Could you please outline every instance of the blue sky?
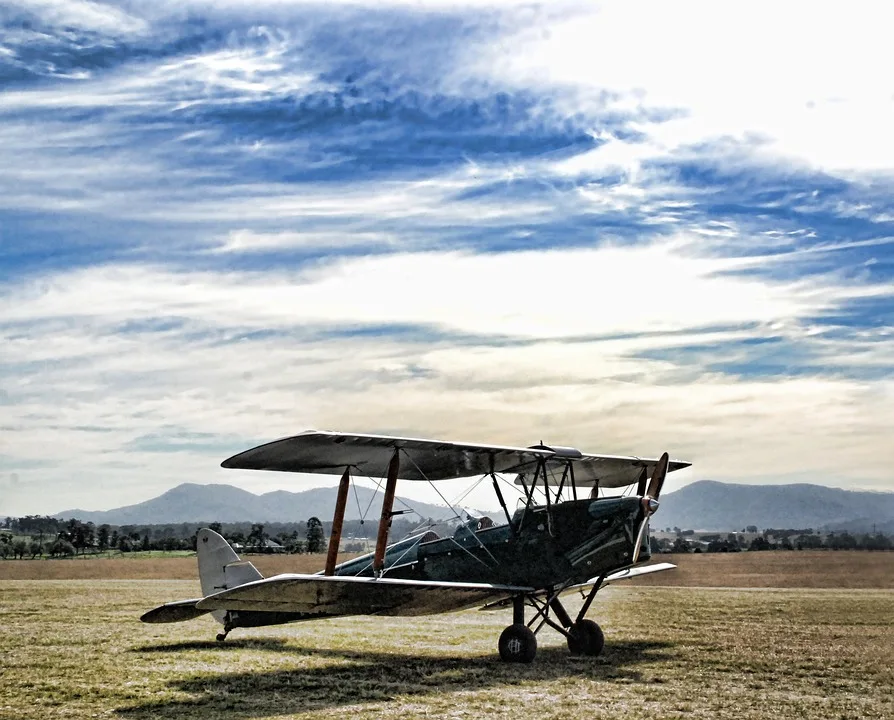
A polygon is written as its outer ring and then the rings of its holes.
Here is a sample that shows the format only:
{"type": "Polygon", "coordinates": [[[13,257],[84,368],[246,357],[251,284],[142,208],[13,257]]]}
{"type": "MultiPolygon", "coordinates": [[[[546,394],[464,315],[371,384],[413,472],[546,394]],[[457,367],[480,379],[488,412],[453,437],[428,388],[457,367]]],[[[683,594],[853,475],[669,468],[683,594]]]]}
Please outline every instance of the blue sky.
{"type": "Polygon", "coordinates": [[[749,3],[501,3],[103,2],[28,0],[0,7],[0,511],[12,514],[107,508],[145,500],[181,482],[231,482],[256,492],[310,487],[309,478],[222,471],[220,459],[257,443],[313,427],[525,445],[542,440],[596,452],[656,455],[665,449],[696,464],[673,477],[677,485],[704,478],[738,482],[812,482],[850,488],[891,490],[894,455],[894,90],[887,6],[749,3]]]}

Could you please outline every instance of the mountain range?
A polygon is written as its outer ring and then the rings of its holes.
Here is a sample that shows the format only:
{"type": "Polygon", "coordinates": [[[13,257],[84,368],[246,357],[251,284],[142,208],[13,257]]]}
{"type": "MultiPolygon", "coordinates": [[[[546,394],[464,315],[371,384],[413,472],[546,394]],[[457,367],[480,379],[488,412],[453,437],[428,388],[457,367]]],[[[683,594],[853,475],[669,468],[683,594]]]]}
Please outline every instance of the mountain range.
{"type": "MultiPolygon", "coordinates": [[[[55,514],[57,518],[78,518],[84,522],[105,523],[112,525],[169,524],[188,522],[299,522],[315,516],[326,521],[332,519],[337,491],[336,487],[316,488],[299,492],[292,492],[280,490],[258,495],[230,485],[184,483],[148,501],[105,511],[69,510],[55,514]]],[[[354,486],[350,492],[345,515],[346,520],[360,519],[362,510],[365,518],[377,521],[381,513],[382,493],[365,487],[354,486]]],[[[395,511],[412,508],[416,514],[406,516],[411,519],[430,518],[438,519],[452,515],[447,507],[395,497],[395,511]]]]}
{"type": "Polygon", "coordinates": [[[653,523],[655,528],[676,527],[683,529],[739,530],[752,524],[760,528],[813,528],[817,530],[861,532],[894,532],[894,492],[852,491],[809,484],[769,485],[753,485],[731,484],[712,481],[699,481],[661,497],[661,507],[653,523]]]}
{"type": "MultiPolygon", "coordinates": [[[[700,480],[661,497],[661,506],[652,524],[657,529],[668,527],[699,530],[739,530],[753,524],[760,528],[809,528],[838,531],[865,532],[876,530],[888,533],[894,532],[894,493],[852,491],[808,484],[778,485],[742,485],[700,480]]],[[[68,510],[55,516],[115,525],[136,524],[166,524],[188,522],[281,522],[300,521],[316,516],[327,521],[332,516],[337,488],[317,488],[300,492],[276,491],[259,495],[228,485],[203,485],[187,483],[178,486],[153,499],[138,504],[105,511],[68,510]]],[[[345,519],[359,519],[361,507],[367,519],[377,520],[381,510],[381,493],[357,486],[357,496],[351,491],[345,519]]],[[[426,518],[446,518],[451,514],[446,507],[410,500],[397,499],[395,507],[401,509],[409,506],[426,518]]],[[[500,511],[489,512],[495,519],[501,515],[500,511]]]]}

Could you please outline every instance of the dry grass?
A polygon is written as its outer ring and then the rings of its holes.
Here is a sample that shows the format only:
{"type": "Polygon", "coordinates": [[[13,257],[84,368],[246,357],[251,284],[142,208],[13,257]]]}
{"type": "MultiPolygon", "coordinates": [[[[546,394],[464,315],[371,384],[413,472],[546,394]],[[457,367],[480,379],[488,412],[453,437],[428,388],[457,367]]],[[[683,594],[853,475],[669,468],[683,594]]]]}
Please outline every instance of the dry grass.
{"type": "MultiPolygon", "coordinates": [[[[655,561],[669,561],[678,565],[678,569],[630,581],[638,585],[685,587],[875,588],[894,589],[894,553],[813,551],[791,552],[776,551],[751,553],[668,555],[657,556],[655,561]]],[[[196,579],[196,557],[142,558],[135,555],[127,558],[112,558],[0,561],[0,580],[103,579],[196,579]]],[[[324,555],[260,555],[248,557],[265,576],[288,572],[315,572],[323,568],[324,555]]],[[[339,555],[339,563],[355,555],[339,555]]]]}
{"type": "Polygon", "coordinates": [[[217,627],[209,618],[173,625],[141,625],[137,618],[143,610],[165,600],[196,595],[196,581],[4,581],[0,590],[0,718],[22,720],[54,718],[115,717],[130,720],[212,718],[369,718],[474,717],[515,718],[524,713],[540,718],[728,718],[738,720],[784,718],[803,720],[894,717],[894,593],[885,591],[694,589],[611,586],[589,612],[606,627],[606,653],[597,659],[570,658],[556,633],[542,631],[538,656],[531,666],[504,665],[496,659],[495,644],[509,613],[467,612],[421,619],[351,618],[254,630],[237,630],[223,646],[211,640],[217,627]]]}
{"type": "Polygon", "coordinates": [[[875,588],[894,589],[894,552],[834,551],[769,551],[757,552],[668,555],[655,556],[654,560],[671,562],[679,566],[675,570],[646,576],[632,581],[638,585],[687,587],[824,588],[875,588]]]}
{"type": "MultiPolygon", "coordinates": [[[[129,557],[103,558],[99,557],[29,560],[14,560],[0,561],[0,580],[135,579],[194,579],[197,575],[196,555],[175,557],[140,557],[140,553],[134,553],[129,557]]],[[[325,562],[325,555],[249,555],[244,558],[251,560],[265,576],[286,572],[309,573],[321,570],[325,562]]],[[[338,562],[355,557],[355,554],[339,554],[338,562]]]]}

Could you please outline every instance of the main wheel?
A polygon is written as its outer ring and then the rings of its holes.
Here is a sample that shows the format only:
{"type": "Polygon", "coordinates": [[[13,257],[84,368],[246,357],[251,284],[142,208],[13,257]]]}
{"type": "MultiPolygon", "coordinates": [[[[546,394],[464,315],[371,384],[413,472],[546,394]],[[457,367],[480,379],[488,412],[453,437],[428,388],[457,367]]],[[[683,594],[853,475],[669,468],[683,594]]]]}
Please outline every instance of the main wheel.
{"type": "Polygon", "coordinates": [[[604,645],[604,634],[600,627],[596,622],[584,618],[570,627],[570,635],[567,640],[569,651],[573,654],[577,655],[598,656],[602,652],[604,645]]]}
{"type": "Polygon", "coordinates": [[[530,663],[536,655],[537,643],[534,633],[525,624],[514,624],[507,627],[501,634],[498,646],[501,659],[506,662],[530,663]]]}

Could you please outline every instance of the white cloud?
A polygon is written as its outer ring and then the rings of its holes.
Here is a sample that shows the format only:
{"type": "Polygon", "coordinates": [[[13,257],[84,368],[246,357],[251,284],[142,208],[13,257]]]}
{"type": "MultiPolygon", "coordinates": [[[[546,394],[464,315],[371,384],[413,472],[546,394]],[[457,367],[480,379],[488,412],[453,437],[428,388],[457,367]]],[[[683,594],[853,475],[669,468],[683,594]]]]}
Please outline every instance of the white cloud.
{"type": "Polygon", "coordinates": [[[890,170],[894,165],[894,150],[887,140],[889,127],[894,126],[894,83],[878,69],[894,65],[894,51],[887,37],[894,11],[885,3],[861,3],[846,7],[832,3],[774,2],[718,3],[706,1],[673,3],[658,2],[601,3],[597,6],[580,6],[575,14],[542,13],[535,22],[517,23],[515,32],[486,48],[474,47],[458,77],[490,78],[519,88],[532,87],[556,95],[572,115],[576,112],[675,110],[684,114],[665,122],[640,121],[637,127],[648,134],[648,142],[635,150],[614,149],[612,145],[593,153],[594,158],[616,154],[620,163],[672,153],[685,146],[727,137],[736,139],[767,160],[787,158],[828,170],[890,170]]]}
{"type": "Polygon", "coordinates": [[[722,273],[757,264],[754,259],[726,260],[686,256],[677,242],[637,246],[520,252],[479,255],[456,252],[403,253],[345,259],[316,266],[299,273],[269,271],[262,274],[175,273],[129,266],[93,267],[18,288],[3,301],[7,321],[30,321],[38,317],[120,318],[195,317],[214,326],[288,327],[300,323],[351,325],[402,323],[427,325],[462,332],[540,338],[654,331],[671,331],[758,322],[763,323],[794,321],[827,310],[845,298],[891,294],[891,286],[818,284],[808,280],[776,281],[722,273]]]}
{"type": "Polygon", "coordinates": [[[358,247],[385,247],[397,244],[395,236],[387,233],[357,231],[347,228],[343,231],[257,232],[247,229],[230,231],[225,238],[221,238],[218,245],[213,248],[214,252],[251,252],[301,248],[306,249],[324,249],[358,247]]]}
{"type": "Polygon", "coordinates": [[[74,28],[113,35],[126,35],[144,32],[147,28],[146,22],[141,18],[128,13],[124,10],[108,3],[94,2],[87,0],[19,0],[19,6],[37,15],[44,23],[64,29],[74,28]]]}

